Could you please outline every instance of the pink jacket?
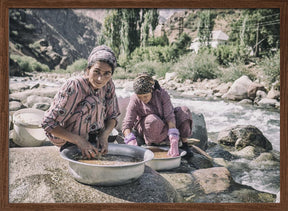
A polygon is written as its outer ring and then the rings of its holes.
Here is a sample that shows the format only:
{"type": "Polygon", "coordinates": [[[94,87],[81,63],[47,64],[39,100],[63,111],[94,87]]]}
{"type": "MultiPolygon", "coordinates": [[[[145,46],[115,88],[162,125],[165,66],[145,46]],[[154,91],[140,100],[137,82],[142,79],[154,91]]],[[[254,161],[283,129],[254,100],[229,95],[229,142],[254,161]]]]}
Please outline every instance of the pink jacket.
{"type": "Polygon", "coordinates": [[[122,132],[126,129],[131,129],[135,127],[143,117],[145,117],[150,114],[155,114],[161,118],[164,122],[168,122],[168,121],[172,122],[176,124],[175,120],[174,109],[171,102],[169,94],[163,89],[157,90],[159,89],[157,89],[152,92],[152,97],[149,103],[147,104],[143,103],[142,101],[138,99],[137,95],[135,94],[130,97],[129,106],[128,104],[127,112],[122,125],[122,132]]]}
{"type": "Polygon", "coordinates": [[[66,141],[53,136],[50,132],[51,130],[59,125],[63,127],[67,130],[82,137],[86,137],[88,133],[97,131],[104,128],[104,121],[110,119],[116,119],[120,114],[117,98],[115,92],[115,86],[112,79],[103,87],[96,91],[89,85],[88,80],[83,77],[77,77],[68,80],[60,89],[58,93],[55,95],[54,100],[49,109],[45,113],[42,125],[48,137],[57,146],[65,145],[66,141]]]}

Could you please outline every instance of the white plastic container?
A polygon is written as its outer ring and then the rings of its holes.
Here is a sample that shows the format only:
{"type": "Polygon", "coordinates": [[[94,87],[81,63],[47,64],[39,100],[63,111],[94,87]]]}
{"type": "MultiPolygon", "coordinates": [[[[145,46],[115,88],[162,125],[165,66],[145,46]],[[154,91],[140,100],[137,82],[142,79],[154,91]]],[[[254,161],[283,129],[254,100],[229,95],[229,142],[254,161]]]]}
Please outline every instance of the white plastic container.
{"type": "Polygon", "coordinates": [[[44,111],[36,109],[29,108],[27,109],[23,109],[16,111],[13,115],[14,133],[14,137],[13,142],[20,146],[27,147],[34,147],[43,145],[48,139],[45,133],[45,132],[41,126],[41,123],[44,115],[44,111]]]}

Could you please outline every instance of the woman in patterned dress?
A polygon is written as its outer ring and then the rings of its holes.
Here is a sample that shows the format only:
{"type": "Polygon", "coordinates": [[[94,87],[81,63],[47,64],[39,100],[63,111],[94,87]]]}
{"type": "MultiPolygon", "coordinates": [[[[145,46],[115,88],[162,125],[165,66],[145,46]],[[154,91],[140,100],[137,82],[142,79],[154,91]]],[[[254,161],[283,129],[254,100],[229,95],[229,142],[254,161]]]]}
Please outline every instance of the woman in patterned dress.
{"type": "Polygon", "coordinates": [[[135,94],[130,97],[130,99],[122,126],[122,131],[125,137],[124,142],[131,145],[138,145],[136,137],[141,137],[147,145],[158,144],[162,142],[170,142],[170,148],[167,154],[173,157],[179,156],[178,143],[181,139],[182,143],[182,149],[187,150],[186,158],[194,156],[188,145],[187,138],[192,134],[192,116],[190,110],[185,106],[173,108],[169,95],[165,90],[161,88],[157,80],[154,80],[149,74],[142,74],[134,80],[133,87],[135,94]]]}
{"type": "Polygon", "coordinates": [[[45,113],[42,126],[51,142],[55,145],[61,147],[60,150],[72,145],[76,145],[81,151],[83,156],[90,158],[95,157],[98,153],[99,148],[101,148],[100,154],[104,154],[108,152],[108,138],[111,132],[117,123],[116,118],[120,115],[117,98],[115,92],[115,86],[112,80],[112,76],[117,64],[116,58],[113,52],[109,47],[103,45],[94,48],[88,58],[88,64],[84,76],[71,78],[63,85],[55,96],[53,102],[50,107],[45,113]],[[97,143],[96,145],[92,143],[97,143]]]}

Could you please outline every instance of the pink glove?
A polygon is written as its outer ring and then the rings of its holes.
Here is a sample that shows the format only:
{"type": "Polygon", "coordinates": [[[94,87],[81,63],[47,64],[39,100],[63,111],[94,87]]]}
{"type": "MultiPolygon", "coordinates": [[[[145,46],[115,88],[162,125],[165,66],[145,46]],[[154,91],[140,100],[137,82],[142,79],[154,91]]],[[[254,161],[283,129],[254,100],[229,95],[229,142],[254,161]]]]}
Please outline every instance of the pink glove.
{"type": "Polygon", "coordinates": [[[138,146],[137,145],[137,141],[135,135],[133,133],[129,133],[124,139],[125,144],[132,145],[138,146]]]}
{"type": "Polygon", "coordinates": [[[176,128],[172,128],[168,130],[168,134],[170,142],[170,148],[168,152],[168,156],[174,157],[179,156],[178,141],[179,143],[179,134],[180,134],[178,129],[176,128]]]}

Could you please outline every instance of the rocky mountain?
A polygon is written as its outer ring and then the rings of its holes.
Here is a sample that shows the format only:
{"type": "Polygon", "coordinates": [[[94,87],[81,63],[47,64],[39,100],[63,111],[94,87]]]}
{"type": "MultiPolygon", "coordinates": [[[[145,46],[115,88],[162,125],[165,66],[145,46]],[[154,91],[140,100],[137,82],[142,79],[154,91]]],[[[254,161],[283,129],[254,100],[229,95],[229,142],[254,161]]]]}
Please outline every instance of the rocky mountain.
{"type": "MultiPolygon", "coordinates": [[[[32,57],[41,63],[47,65],[51,69],[65,68],[76,60],[82,58],[87,58],[90,52],[97,42],[101,29],[101,23],[96,20],[75,12],[71,9],[11,9],[9,15],[9,54],[24,55],[32,57]]],[[[10,70],[16,68],[13,61],[10,60],[10,70]]]]}

